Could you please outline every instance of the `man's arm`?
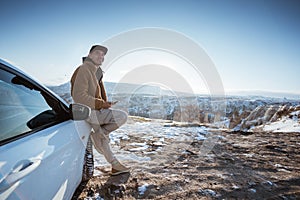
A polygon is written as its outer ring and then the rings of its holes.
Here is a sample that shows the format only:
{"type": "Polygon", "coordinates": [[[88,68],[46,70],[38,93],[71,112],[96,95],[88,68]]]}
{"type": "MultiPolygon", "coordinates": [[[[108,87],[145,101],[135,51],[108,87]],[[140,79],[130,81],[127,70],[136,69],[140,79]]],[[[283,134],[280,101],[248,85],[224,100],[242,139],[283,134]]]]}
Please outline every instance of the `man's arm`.
{"type": "Polygon", "coordinates": [[[101,91],[101,96],[104,101],[107,101],[107,97],[106,92],[103,81],[99,81],[99,83],[101,91]]]}

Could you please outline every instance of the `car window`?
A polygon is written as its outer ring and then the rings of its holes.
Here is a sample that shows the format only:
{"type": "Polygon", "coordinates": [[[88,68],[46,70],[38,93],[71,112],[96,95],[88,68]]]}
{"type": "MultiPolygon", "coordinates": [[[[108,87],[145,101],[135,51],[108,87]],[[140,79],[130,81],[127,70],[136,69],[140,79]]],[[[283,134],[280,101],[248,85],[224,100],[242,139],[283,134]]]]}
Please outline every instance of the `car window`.
{"type": "Polygon", "coordinates": [[[66,119],[66,112],[63,112],[61,108],[58,101],[48,95],[44,92],[38,89],[34,84],[27,80],[17,75],[11,73],[0,68],[0,125],[1,129],[0,136],[0,142],[10,139],[15,138],[24,134],[32,131],[36,129],[46,127],[46,126],[66,119]]]}

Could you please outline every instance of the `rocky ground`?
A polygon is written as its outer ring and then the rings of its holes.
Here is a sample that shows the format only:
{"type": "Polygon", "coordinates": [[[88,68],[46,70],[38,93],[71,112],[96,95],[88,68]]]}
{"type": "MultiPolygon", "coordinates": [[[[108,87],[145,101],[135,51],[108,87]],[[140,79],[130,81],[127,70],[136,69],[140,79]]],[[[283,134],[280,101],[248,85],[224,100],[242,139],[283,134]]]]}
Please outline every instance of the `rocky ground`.
{"type": "Polygon", "coordinates": [[[225,130],[213,129],[208,129],[191,125],[186,126],[167,123],[156,123],[135,119],[115,133],[117,135],[122,132],[119,137],[113,138],[112,144],[123,163],[132,167],[131,173],[114,176],[109,175],[109,166],[96,153],[95,158],[96,164],[95,176],[87,182],[81,184],[74,195],[73,199],[195,199],[300,199],[300,132],[283,133],[261,132],[229,132],[225,130]]]}

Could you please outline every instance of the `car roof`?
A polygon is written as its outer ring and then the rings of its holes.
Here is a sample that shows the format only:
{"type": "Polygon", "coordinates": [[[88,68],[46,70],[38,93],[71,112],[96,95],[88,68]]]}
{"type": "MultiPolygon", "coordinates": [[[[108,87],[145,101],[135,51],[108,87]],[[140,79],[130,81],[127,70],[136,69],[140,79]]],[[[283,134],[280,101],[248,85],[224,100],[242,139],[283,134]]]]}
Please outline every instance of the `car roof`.
{"type": "Polygon", "coordinates": [[[46,86],[36,79],[20,69],[6,61],[0,58],[0,63],[4,65],[11,70],[12,70],[20,74],[21,74],[26,77],[33,81],[36,84],[44,90],[51,94],[51,95],[55,97],[65,104],[67,107],[68,103],[58,95],[51,90],[46,86]]]}

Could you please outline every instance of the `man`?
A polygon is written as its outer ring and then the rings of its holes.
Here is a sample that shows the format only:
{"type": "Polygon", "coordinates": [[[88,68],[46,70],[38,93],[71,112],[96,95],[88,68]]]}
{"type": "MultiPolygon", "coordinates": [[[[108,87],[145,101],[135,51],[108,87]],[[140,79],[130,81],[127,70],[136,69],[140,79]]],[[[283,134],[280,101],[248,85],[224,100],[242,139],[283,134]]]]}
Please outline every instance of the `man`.
{"type": "Polygon", "coordinates": [[[71,94],[75,102],[87,105],[92,109],[91,116],[86,120],[90,123],[94,130],[91,136],[91,138],[95,148],[98,152],[103,154],[107,161],[111,164],[112,168],[111,174],[115,175],[130,171],[130,168],[126,167],[119,162],[112,152],[109,142],[109,133],[115,130],[124,124],[127,119],[127,114],[121,110],[117,110],[110,108],[114,103],[107,101],[106,92],[102,81],[103,73],[100,67],[108,50],[106,47],[99,45],[93,45],[90,50],[88,56],[83,58],[83,64],[76,69],[71,79],[71,94]]]}

